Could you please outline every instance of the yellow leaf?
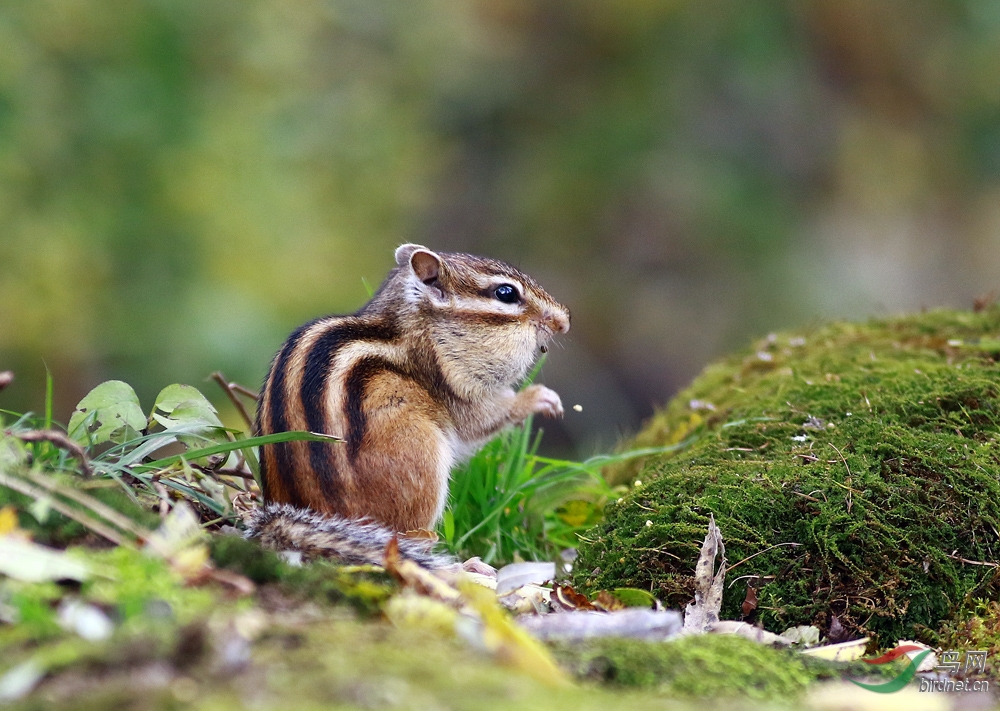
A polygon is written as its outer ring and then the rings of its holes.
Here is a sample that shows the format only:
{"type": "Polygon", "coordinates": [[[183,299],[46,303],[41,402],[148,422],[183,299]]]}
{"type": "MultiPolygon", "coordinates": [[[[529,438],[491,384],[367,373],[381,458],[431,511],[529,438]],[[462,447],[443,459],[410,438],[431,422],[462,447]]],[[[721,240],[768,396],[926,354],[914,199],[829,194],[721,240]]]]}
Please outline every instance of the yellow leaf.
{"type": "Polygon", "coordinates": [[[413,628],[429,630],[448,637],[454,637],[456,624],[460,615],[451,605],[417,593],[411,590],[404,590],[403,592],[392,597],[384,607],[384,614],[395,626],[403,628],[413,628]]]}
{"type": "Polygon", "coordinates": [[[204,569],[210,558],[209,550],[207,545],[198,543],[188,546],[178,551],[171,556],[169,560],[171,567],[186,579],[194,578],[204,569]]]}
{"type": "Polygon", "coordinates": [[[562,686],[570,684],[564,673],[555,662],[546,648],[499,607],[493,592],[470,581],[460,580],[457,586],[470,605],[478,614],[483,624],[482,643],[500,661],[527,674],[544,683],[554,686],[562,686]]]}
{"type": "Polygon", "coordinates": [[[572,500],[560,507],[557,512],[558,518],[568,525],[576,527],[584,525],[588,520],[594,510],[594,505],[590,502],[583,500],[572,500]]]}
{"type": "Polygon", "coordinates": [[[12,506],[6,506],[0,509],[0,536],[9,535],[15,535],[20,536],[27,534],[19,528],[19,522],[16,509],[12,506]]]}

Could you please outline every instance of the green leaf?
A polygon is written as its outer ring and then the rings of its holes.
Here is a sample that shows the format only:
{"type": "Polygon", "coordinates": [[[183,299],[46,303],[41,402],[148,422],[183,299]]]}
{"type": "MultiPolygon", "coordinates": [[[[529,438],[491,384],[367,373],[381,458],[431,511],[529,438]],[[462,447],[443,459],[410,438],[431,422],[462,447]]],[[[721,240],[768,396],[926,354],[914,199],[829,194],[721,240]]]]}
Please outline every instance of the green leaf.
{"type": "Polygon", "coordinates": [[[190,447],[203,443],[206,438],[213,441],[227,441],[228,439],[214,407],[200,391],[191,386],[180,384],[166,386],[157,396],[150,419],[168,429],[176,427],[193,427],[193,436],[177,436],[179,440],[190,447]]]}
{"type": "Polygon", "coordinates": [[[84,397],[77,406],[70,419],[68,431],[70,437],[84,444],[96,445],[109,441],[120,443],[137,438],[146,425],[146,419],[137,396],[131,386],[121,381],[111,380],[100,384],[84,397]]]}
{"type": "Polygon", "coordinates": [[[180,454],[170,456],[134,467],[136,472],[147,472],[166,468],[183,460],[191,460],[216,454],[226,453],[239,449],[283,442],[298,441],[315,441],[342,442],[340,438],[322,434],[303,431],[288,431],[234,441],[230,441],[211,446],[193,450],[180,454]]]}
{"type": "MultiPolygon", "coordinates": [[[[200,391],[190,385],[174,384],[163,388],[157,397],[150,416],[150,426],[154,422],[158,423],[168,431],[177,431],[176,440],[185,445],[190,451],[210,443],[229,442],[230,438],[218,416],[215,408],[200,391]]],[[[197,457],[187,456],[190,461],[197,461],[197,457]]],[[[207,464],[208,460],[203,459],[197,463],[207,464]]]]}
{"type": "Polygon", "coordinates": [[[645,590],[634,588],[616,588],[611,591],[615,598],[627,607],[651,608],[655,605],[656,600],[652,594],[645,590]]]}

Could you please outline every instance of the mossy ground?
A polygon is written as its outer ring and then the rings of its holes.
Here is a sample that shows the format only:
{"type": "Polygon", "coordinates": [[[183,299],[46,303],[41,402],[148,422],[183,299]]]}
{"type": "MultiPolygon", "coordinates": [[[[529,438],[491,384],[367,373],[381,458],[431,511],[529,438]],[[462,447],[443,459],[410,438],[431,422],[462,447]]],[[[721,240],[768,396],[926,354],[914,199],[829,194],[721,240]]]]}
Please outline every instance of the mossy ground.
{"type": "Polygon", "coordinates": [[[48,673],[31,695],[7,706],[17,711],[48,708],[72,709],[203,710],[369,708],[424,709],[689,709],[695,707],[719,707],[749,683],[760,701],[749,708],[772,708],[765,699],[799,700],[808,680],[801,663],[776,658],[782,656],[745,640],[724,640],[669,652],[666,645],[624,644],[603,654],[618,661],[617,683],[606,689],[582,665],[578,670],[583,682],[551,686],[505,665],[460,637],[421,626],[393,625],[376,612],[378,603],[397,591],[386,578],[322,563],[291,569],[264,551],[226,541],[214,546],[217,563],[258,572],[261,585],[254,595],[237,599],[216,584],[189,587],[162,561],[128,549],[74,552],[102,573],[83,585],[3,581],[0,602],[18,607],[19,624],[0,626],[0,677],[30,659],[48,673]],[[90,643],[58,626],[54,603],[69,596],[99,607],[119,624],[110,639],[90,643]]]}
{"type": "Polygon", "coordinates": [[[293,568],[256,544],[220,534],[212,539],[211,552],[216,566],[252,577],[259,586],[251,596],[241,596],[215,581],[192,585],[164,560],[132,549],[71,549],[68,554],[85,562],[94,574],[89,580],[35,583],[0,578],[0,612],[17,623],[0,625],[0,702],[10,673],[28,663],[44,676],[30,695],[6,706],[16,711],[47,709],[221,710],[302,708],[490,709],[665,709],[722,708],[738,697],[742,709],[808,708],[810,687],[819,679],[866,675],[867,671],[814,660],[731,636],[694,637],[663,643],[611,639],[555,647],[555,656],[568,673],[565,684],[548,684],[476,647],[475,643],[441,625],[388,620],[380,613],[400,589],[384,572],[320,562],[293,568]],[[89,642],[59,623],[59,607],[72,600],[99,608],[115,623],[112,637],[89,642]]]}
{"type": "Polygon", "coordinates": [[[614,638],[594,640],[586,644],[557,644],[554,648],[560,661],[578,677],[626,688],[658,688],[676,695],[696,698],[727,697],[796,700],[816,677],[808,670],[802,654],[777,650],[736,636],[704,635],[683,638],[667,644],[614,638]]]}
{"type": "Polygon", "coordinates": [[[635,443],[646,446],[690,442],[680,452],[650,459],[640,468],[615,472],[621,480],[641,480],[621,501],[608,507],[605,522],[586,534],[577,563],[577,585],[591,590],[625,586],[649,589],[671,606],[683,606],[691,597],[691,577],[710,514],[714,515],[725,540],[731,580],[745,581],[727,589],[723,616],[738,619],[748,583],[757,588],[755,618],[776,632],[795,624],[817,624],[826,631],[834,614],[848,631],[872,635],[883,645],[904,637],[936,641],[934,631],[978,598],[997,599],[1000,586],[1000,418],[1000,308],[980,313],[941,311],[862,324],[836,323],[809,332],[776,334],[743,353],[712,365],[648,424],[635,443]]]}

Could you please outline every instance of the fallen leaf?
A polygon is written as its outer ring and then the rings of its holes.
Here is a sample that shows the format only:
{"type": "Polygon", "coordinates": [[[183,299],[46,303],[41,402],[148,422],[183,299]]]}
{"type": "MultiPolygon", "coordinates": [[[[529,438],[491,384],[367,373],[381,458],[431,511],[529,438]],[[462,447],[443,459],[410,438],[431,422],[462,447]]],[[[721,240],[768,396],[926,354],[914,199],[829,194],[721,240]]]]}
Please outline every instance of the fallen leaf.
{"type": "Polygon", "coordinates": [[[554,562],[522,562],[505,566],[497,571],[497,594],[502,595],[528,584],[541,584],[555,579],[556,571],[554,562]]]}
{"type": "Polygon", "coordinates": [[[592,604],[595,609],[609,612],[624,609],[626,606],[617,598],[607,591],[600,591],[592,604]]]}
{"type": "Polygon", "coordinates": [[[420,540],[425,540],[433,542],[437,542],[439,538],[438,534],[434,531],[427,529],[413,529],[400,534],[401,537],[409,539],[420,540]]]}
{"type": "Polygon", "coordinates": [[[0,701],[14,701],[27,696],[44,677],[46,673],[45,668],[37,661],[32,659],[22,663],[10,669],[0,677],[0,701]]]}
{"type": "Polygon", "coordinates": [[[565,686],[569,683],[564,673],[553,659],[548,649],[517,623],[502,609],[498,606],[492,593],[468,581],[459,580],[458,584],[462,594],[482,622],[481,641],[485,648],[493,653],[499,661],[524,672],[544,683],[554,686],[565,686]]]}
{"type": "Polygon", "coordinates": [[[758,601],[756,589],[749,585],[747,585],[746,593],[744,601],[741,607],[742,616],[745,618],[751,614],[757,607],[758,601]]]}
{"type": "Polygon", "coordinates": [[[727,567],[724,546],[721,534],[714,520],[714,515],[710,515],[708,529],[695,570],[695,600],[685,608],[684,626],[685,632],[704,633],[718,623],[721,606],[724,580],[727,567]],[[716,556],[721,557],[718,572],[715,571],[716,556]]]}
{"type": "Polygon", "coordinates": [[[19,580],[32,583],[62,580],[72,580],[83,581],[89,577],[90,571],[85,563],[68,555],[64,552],[11,536],[2,536],[0,540],[0,573],[19,580]]]}
{"type": "Polygon", "coordinates": [[[712,625],[708,631],[714,634],[731,634],[763,644],[779,646],[788,646],[793,643],[791,639],[778,635],[746,622],[738,621],[720,621],[712,625]]]}
{"type": "Polygon", "coordinates": [[[803,625],[786,629],[782,634],[783,637],[792,640],[793,643],[799,643],[806,647],[814,647],[818,645],[820,640],[820,631],[816,626],[810,625],[803,625]]]}
{"type": "Polygon", "coordinates": [[[0,536],[5,536],[9,535],[27,539],[27,532],[19,527],[19,521],[16,509],[12,506],[6,506],[0,509],[0,536]]]}
{"type": "Polygon", "coordinates": [[[548,588],[532,584],[529,584],[498,598],[498,602],[507,609],[517,615],[543,611],[550,604],[552,591],[548,588]]]}
{"type": "Polygon", "coordinates": [[[860,639],[836,644],[810,648],[802,651],[802,654],[804,654],[832,661],[853,661],[861,658],[864,654],[869,638],[865,637],[860,639]]]}
{"type": "Polygon", "coordinates": [[[183,501],[177,503],[155,532],[151,534],[146,542],[146,547],[164,558],[171,559],[186,549],[193,546],[204,540],[205,535],[200,525],[199,519],[187,502],[183,501]]]}
{"type": "Polygon", "coordinates": [[[649,592],[645,590],[634,588],[617,588],[612,590],[612,594],[627,607],[650,608],[657,606],[657,599],[649,592]]]}
{"type": "Polygon", "coordinates": [[[565,611],[584,610],[593,610],[596,608],[585,595],[577,592],[571,586],[555,584],[552,591],[551,602],[554,608],[560,609],[565,611]]]}
{"type": "Polygon", "coordinates": [[[519,617],[519,623],[542,640],[554,640],[577,641],[599,637],[619,637],[658,641],[669,639],[681,633],[683,625],[680,612],[671,610],[661,611],[634,608],[610,612],[603,612],[579,610],[546,615],[519,617]]]}

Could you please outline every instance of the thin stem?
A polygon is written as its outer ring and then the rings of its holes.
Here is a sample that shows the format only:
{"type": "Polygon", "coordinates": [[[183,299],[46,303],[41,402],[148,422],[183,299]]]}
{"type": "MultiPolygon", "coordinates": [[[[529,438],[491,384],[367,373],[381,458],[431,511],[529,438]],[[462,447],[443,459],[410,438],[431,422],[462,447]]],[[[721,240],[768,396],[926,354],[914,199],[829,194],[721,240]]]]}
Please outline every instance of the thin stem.
{"type": "Polygon", "coordinates": [[[18,477],[10,476],[0,472],[0,484],[37,500],[47,498],[51,508],[83,525],[94,532],[119,546],[134,548],[133,544],[115,531],[59,500],[48,495],[46,491],[37,489],[18,477]]]}
{"type": "Polygon", "coordinates": [[[247,426],[249,431],[254,430],[254,423],[248,411],[242,402],[237,396],[237,388],[240,388],[239,392],[246,394],[251,391],[228,381],[220,371],[217,371],[211,376],[222,388],[230,400],[237,409],[247,426]]]}

